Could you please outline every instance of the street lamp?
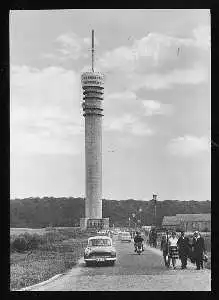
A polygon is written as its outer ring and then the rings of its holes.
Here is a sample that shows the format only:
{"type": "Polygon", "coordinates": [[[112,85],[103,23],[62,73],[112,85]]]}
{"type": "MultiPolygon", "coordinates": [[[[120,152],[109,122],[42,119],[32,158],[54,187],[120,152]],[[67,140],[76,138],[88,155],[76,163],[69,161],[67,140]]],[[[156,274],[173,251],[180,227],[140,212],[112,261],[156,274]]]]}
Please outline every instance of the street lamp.
{"type": "Polygon", "coordinates": [[[154,222],[155,228],[157,224],[156,223],[156,209],[157,195],[155,194],[153,194],[154,208],[154,222]]]}
{"type": "MultiPolygon", "coordinates": [[[[133,219],[135,218],[136,214],[134,213],[132,213],[132,215],[133,219]]],[[[133,221],[135,225],[135,229],[136,227],[136,222],[133,220],[133,221]]]]}
{"type": "Polygon", "coordinates": [[[141,225],[141,216],[142,208],[139,208],[139,212],[140,222],[139,222],[141,225]]]}
{"type": "Polygon", "coordinates": [[[141,223],[141,216],[142,208],[139,208],[138,213],[139,211],[139,221],[138,219],[139,226],[143,225],[141,223]]]}

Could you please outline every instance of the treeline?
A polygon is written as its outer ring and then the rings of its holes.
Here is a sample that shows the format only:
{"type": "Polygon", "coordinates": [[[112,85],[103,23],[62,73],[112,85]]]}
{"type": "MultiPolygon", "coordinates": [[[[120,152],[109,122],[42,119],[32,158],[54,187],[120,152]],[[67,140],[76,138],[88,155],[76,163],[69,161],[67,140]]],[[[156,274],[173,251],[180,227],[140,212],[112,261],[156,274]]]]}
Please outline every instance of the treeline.
{"type": "MultiPolygon", "coordinates": [[[[58,227],[67,226],[79,226],[80,222],[80,218],[84,217],[85,206],[85,202],[83,198],[64,197],[60,198],[48,197],[38,198],[15,199],[10,201],[10,227],[25,227],[36,228],[52,226],[58,227]]],[[[121,226],[132,225],[140,219],[142,225],[152,225],[154,221],[154,205],[153,201],[141,201],[132,199],[119,201],[115,200],[107,200],[103,199],[103,217],[110,217],[110,225],[121,226]],[[133,214],[137,215],[134,217],[131,215],[133,214]],[[142,211],[139,213],[140,207],[142,211]]],[[[159,226],[162,222],[163,216],[169,216],[178,214],[201,213],[211,213],[211,202],[207,200],[205,201],[192,201],[165,200],[163,201],[157,201],[157,223],[159,226]]]]}

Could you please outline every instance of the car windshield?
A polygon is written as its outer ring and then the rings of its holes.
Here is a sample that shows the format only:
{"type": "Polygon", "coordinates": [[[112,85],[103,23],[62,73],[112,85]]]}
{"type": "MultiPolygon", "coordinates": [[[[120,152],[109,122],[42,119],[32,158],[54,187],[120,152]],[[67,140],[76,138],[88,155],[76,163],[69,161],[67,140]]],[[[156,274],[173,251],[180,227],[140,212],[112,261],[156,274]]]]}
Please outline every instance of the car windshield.
{"type": "Polygon", "coordinates": [[[91,239],[89,242],[89,246],[111,246],[111,241],[108,239],[91,239]]]}

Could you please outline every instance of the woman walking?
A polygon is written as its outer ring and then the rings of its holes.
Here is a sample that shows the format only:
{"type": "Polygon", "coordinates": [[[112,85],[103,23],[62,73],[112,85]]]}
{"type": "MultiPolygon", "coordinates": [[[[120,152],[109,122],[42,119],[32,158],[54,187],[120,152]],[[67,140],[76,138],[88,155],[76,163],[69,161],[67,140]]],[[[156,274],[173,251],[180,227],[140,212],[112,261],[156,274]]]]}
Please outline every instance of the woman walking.
{"type": "Polygon", "coordinates": [[[176,259],[178,259],[179,258],[178,253],[178,249],[177,245],[178,239],[176,236],[176,232],[174,231],[173,230],[171,237],[169,239],[169,250],[168,263],[170,266],[170,262],[172,259],[172,265],[175,270],[176,268],[176,259]]]}

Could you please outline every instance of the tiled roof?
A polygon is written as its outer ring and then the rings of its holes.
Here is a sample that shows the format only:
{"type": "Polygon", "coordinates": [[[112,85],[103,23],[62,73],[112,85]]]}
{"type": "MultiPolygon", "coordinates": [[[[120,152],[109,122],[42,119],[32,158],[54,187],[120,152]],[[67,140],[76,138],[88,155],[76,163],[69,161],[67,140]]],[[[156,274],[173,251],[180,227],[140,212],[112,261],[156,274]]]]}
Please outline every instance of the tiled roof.
{"type": "Polygon", "coordinates": [[[163,219],[162,225],[179,225],[181,220],[182,221],[189,222],[189,221],[193,222],[198,221],[211,221],[211,215],[210,213],[208,214],[176,214],[176,216],[164,216],[163,219]]]}
{"type": "Polygon", "coordinates": [[[166,225],[179,225],[180,223],[179,219],[175,216],[165,216],[164,215],[162,224],[163,226],[166,225]]]}
{"type": "Polygon", "coordinates": [[[179,220],[188,222],[189,221],[211,221],[211,215],[210,213],[208,214],[176,214],[176,216],[179,220]]]}

